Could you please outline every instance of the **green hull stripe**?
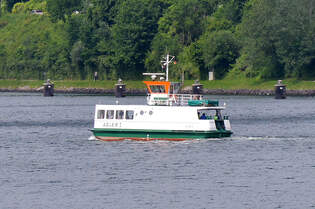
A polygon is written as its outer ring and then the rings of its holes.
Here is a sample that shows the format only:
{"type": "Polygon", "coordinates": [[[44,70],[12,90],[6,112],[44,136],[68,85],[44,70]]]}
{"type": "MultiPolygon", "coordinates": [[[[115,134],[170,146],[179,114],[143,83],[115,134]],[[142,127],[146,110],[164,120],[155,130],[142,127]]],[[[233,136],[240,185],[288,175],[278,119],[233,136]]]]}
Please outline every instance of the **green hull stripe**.
{"type": "Polygon", "coordinates": [[[179,131],[157,130],[144,130],[112,129],[92,129],[91,131],[93,132],[96,137],[118,137],[129,138],[127,137],[134,138],[175,138],[173,139],[180,138],[214,138],[227,137],[231,136],[232,132],[224,130],[220,131],[179,131]]]}

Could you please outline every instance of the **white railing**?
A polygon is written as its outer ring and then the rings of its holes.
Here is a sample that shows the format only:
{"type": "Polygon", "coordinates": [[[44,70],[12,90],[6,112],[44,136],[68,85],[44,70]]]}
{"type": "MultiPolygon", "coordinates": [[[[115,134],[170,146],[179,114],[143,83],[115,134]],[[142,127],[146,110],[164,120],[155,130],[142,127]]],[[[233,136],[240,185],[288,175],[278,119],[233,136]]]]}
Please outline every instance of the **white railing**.
{"type": "Polygon", "coordinates": [[[188,101],[191,100],[202,100],[203,98],[203,96],[198,94],[152,94],[147,96],[147,101],[148,105],[168,106],[183,106],[188,105],[188,101]]]}

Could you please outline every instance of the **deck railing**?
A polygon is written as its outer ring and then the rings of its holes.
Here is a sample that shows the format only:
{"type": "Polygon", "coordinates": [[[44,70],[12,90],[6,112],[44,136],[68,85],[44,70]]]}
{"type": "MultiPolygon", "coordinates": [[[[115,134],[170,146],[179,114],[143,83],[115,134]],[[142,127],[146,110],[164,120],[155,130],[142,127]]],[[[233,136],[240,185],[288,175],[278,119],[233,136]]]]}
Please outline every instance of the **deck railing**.
{"type": "Polygon", "coordinates": [[[148,95],[147,100],[148,105],[152,105],[171,106],[184,106],[188,105],[188,101],[191,100],[202,100],[203,98],[203,96],[198,94],[170,94],[160,95],[156,95],[152,94],[154,95],[148,95]]]}

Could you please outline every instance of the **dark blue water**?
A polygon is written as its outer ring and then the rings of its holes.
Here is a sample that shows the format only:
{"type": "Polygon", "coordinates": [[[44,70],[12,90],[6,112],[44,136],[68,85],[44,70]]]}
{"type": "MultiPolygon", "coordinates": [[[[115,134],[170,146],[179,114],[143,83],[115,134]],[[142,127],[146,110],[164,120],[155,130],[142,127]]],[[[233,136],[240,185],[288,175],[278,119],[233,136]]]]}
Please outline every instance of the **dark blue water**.
{"type": "MultiPolygon", "coordinates": [[[[24,208],[29,209],[46,208],[66,209],[81,208],[107,208],[114,209],[131,208],[137,209],[158,208],[238,208],[242,209],[263,208],[315,208],[315,98],[301,97],[290,97],[285,100],[275,100],[271,97],[217,96],[222,102],[226,102],[234,133],[233,137],[227,139],[205,140],[196,140],[180,142],[151,141],[147,142],[128,141],[104,142],[88,140],[91,135],[89,129],[93,127],[94,104],[115,104],[115,97],[58,95],[50,98],[44,97],[40,94],[0,93],[0,209],[24,208]]],[[[119,100],[121,104],[144,104],[144,97],[127,97],[119,100]]]]}

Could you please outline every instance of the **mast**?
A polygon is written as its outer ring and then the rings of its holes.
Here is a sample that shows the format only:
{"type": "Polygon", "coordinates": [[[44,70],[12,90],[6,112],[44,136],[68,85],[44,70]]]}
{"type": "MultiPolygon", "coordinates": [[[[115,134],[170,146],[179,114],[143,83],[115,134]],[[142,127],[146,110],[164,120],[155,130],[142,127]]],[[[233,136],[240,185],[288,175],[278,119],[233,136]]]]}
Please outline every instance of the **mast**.
{"type": "Polygon", "coordinates": [[[168,81],[168,72],[169,68],[168,70],[169,64],[169,54],[167,54],[166,61],[167,65],[166,66],[166,81],[168,81]]]}
{"type": "Polygon", "coordinates": [[[172,63],[175,57],[176,56],[174,56],[167,54],[166,57],[163,57],[164,60],[161,61],[162,65],[163,66],[161,67],[166,66],[166,81],[168,81],[169,64],[170,63],[172,63]]]}

